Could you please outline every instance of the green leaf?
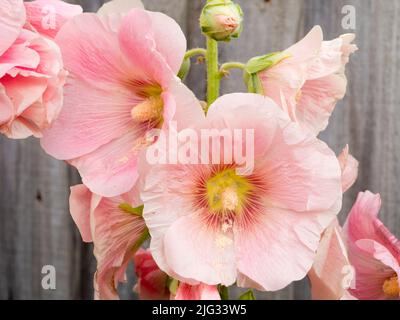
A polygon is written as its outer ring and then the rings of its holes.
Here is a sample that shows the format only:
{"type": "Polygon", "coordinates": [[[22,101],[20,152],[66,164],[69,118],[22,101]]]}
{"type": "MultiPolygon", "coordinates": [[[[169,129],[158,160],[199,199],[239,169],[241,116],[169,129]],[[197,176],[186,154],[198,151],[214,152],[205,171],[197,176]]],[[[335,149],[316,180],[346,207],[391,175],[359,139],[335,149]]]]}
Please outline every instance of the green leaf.
{"type": "Polygon", "coordinates": [[[290,53],[286,52],[275,52],[269,54],[252,58],[247,62],[245,69],[249,74],[252,74],[260,72],[264,70],[272,67],[283,60],[291,56],[290,53]]]}
{"type": "Polygon", "coordinates": [[[248,290],[239,297],[238,300],[256,300],[254,294],[252,290],[248,290]]]}
{"type": "Polygon", "coordinates": [[[179,284],[179,281],[176,279],[169,277],[167,281],[167,285],[170,292],[170,293],[175,294],[176,294],[179,284]]]}
{"type": "Polygon", "coordinates": [[[144,207],[143,205],[139,206],[135,208],[133,208],[130,204],[126,203],[121,203],[119,206],[120,209],[127,213],[132,214],[138,216],[142,216],[144,207]]]}

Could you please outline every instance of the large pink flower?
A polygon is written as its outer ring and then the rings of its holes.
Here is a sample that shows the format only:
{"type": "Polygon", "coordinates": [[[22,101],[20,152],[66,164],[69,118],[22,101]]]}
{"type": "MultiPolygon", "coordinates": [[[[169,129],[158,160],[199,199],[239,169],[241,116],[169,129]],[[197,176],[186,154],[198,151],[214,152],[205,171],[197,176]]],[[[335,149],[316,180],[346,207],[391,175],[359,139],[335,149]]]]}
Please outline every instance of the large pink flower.
{"type": "Polygon", "coordinates": [[[95,193],[105,196],[113,196],[126,192],[131,189],[138,177],[137,166],[137,154],[154,141],[146,135],[151,129],[165,127],[169,120],[175,119],[180,129],[204,115],[200,105],[193,95],[180,81],[175,75],[179,69],[186,50],[185,38],[179,26],[170,18],[163,14],[151,12],[140,9],[133,9],[127,15],[115,14],[106,15],[86,14],[78,15],[64,26],[55,39],[61,48],[66,67],[71,75],[66,87],[64,107],[58,119],[42,140],[42,146],[48,153],[58,159],[67,160],[79,170],[85,184],[95,193]]]}
{"type": "Polygon", "coordinates": [[[28,23],[38,32],[51,38],[54,38],[65,23],[73,17],[82,13],[82,6],[70,4],[60,0],[36,0],[34,1],[24,3],[26,10],[28,23]]]}
{"type": "Polygon", "coordinates": [[[97,271],[95,277],[96,298],[103,299],[114,299],[118,298],[117,289],[118,282],[125,280],[125,271],[128,264],[133,258],[134,254],[143,240],[147,237],[148,233],[143,218],[133,212],[133,208],[136,208],[140,203],[138,197],[138,191],[134,189],[127,193],[117,197],[109,198],[104,198],[91,193],[90,190],[83,185],[78,185],[71,188],[70,205],[71,214],[80,231],[84,242],[94,242],[94,251],[97,261],[97,271]]]}
{"type": "Polygon", "coordinates": [[[31,135],[40,137],[43,130],[49,126],[59,113],[63,102],[63,87],[65,80],[65,73],[59,49],[53,41],[40,35],[26,23],[26,15],[23,0],[0,0],[0,32],[1,36],[0,43],[0,132],[11,138],[25,138],[31,135]]]}
{"type": "Polygon", "coordinates": [[[346,234],[350,261],[355,268],[356,272],[356,279],[355,288],[350,290],[351,294],[360,299],[374,300],[379,299],[400,299],[400,242],[383,224],[378,218],[381,202],[380,196],[367,191],[363,193],[359,193],[357,200],[352,209],[349,215],[344,229],[346,234]]]}
{"type": "Polygon", "coordinates": [[[271,98],[288,113],[292,120],[298,122],[302,128],[316,135],[328,125],[329,118],[337,102],[345,96],[347,81],[345,74],[345,66],[348,62],[350,54],[357,50],[356,46],[350,43],[354,40],[354,35],[349,33],[331,41],[324,41],[321,27],[317,26],[302,40],[283,52],[289,56],[272,67],[260,72],[260,78],[265,95],[271,98]]]}
{"type": "MultiPolygon", "coordinates": [[[[250,286],[266,290],[279,290],[295,280],[302,279],[311,268],[322,232],[328,226],[340,209],[342,196],[340,167],[336,156],[325,144],[314,137],[306,134],[280,110],[271,99],[255,94],[232,94],[219,98],[210,108],[206,121],[195,130],[201,131],[205,129],[254,130],[254,155],[245,145],[245,132],[241,131],[242,139],[234,140],[234,147],[246,151],[254,160],[254,169],[246,175],[239,175],[237,169],[243,163],[235,152],[232,165],[224,164],[224,152],[211,143],[199,155],[221,153],[221,159],[213,164],[183,164],[153,165],[148,169],[141,197],[144,203],[144,218],[152,236],[151,245],[152,254],[160,267],[170,275],[190,284],[201,282],[210,285],[222,284],[228,286],[236,282],[241,286],[250,286]]],[[[205,146],[197,131],[198,140],[190,143],[205,146]]],[[[186,146],[188,142],[184,139],[182,143],[186,146]]]]}

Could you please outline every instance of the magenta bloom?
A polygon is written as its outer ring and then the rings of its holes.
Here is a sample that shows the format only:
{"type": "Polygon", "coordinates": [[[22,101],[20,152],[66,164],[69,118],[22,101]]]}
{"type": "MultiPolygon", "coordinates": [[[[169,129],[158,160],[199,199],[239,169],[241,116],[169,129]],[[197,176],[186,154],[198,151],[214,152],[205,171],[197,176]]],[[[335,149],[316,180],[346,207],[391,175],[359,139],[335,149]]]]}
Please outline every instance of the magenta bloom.
{"type": "Polygon", "coordinates": [[[94,252],[97,262],[97,270],[94,281],[96,290],[95,297],[99,299],[118,299],[117,289],[118,283],[125,280],[125,271],[128,264],[132,259],[142,240],[147,237],[148,233],[143,218],[131,212],[128,208],[134,208],[140,205],[138,197],[138,191],[134,189],[127,193],[117,197],[109,198],[105,198],[91,193],[90,190],[83,185],[78,185],[71,188],[70,205],[71,214],[85,242],[93,242],[94,246],[94,252]]]}
{"type": "MultiPolygon", "coordinates": [[[[296,280],[302,279],[311,268],[322,232],[332,221],[340,209],[342,200],[341,169],[334,153],[322,142],[313,136],[306,134],[280,110],[271,99],[256,94],[231,94],[220,98],[210,107],[206,121],[199,124],[197,130],[209,129],[228,130],[254,130],[254,154],[246,147],[247,152],[254,158],[254,168],[245,175],[239,175],[236,170],[242,162],[236,153],[230,165],[224,164],[224,160],[211,164],[182,164],[154,165],[149,168],[141,195],[144,205],[144,218],[151,234],[151,251],[159,267],[172,276],[192,285],[200,282],[210,285],[222,284],[228,286],[237,281],[237,285],[273,291],[281,289],[296,280]]],[[[233,142],[235,148],[244,148],[244,139],[233,142]]],[[[206,153],[214,149],[210,143],[206,153]]]]}
{"type": "Polygon", "coordinates": [[[400,299],[400,242],[383,224],[378,218],[378,214],[381,206],[381,200],[379,195],[375,195],[368,191],[363,193],[359,193],[357,200],[350,213],[344,228],[347,238],[350,261],[355,268],[356,272],[356,287],[349,292],[358,299],[368,300],[387,299],[400,299]]]}
{"type": "Polygon", "coordinates": [[[285,51],[288,57],[275,65],[260,73],[260,78],[265,95],[273,99],[282,109],[286,111],[292,120],[298,122],[302,128],[316,135],[327,127],[330,116],[334,109],[337,102],[343,98],[346,92],[347,82],[345,74],[345,66],[348,62],[350,54],[356,51],[357,47],[351,43],[356,37],[352,34],[347,34],[331,41],[323,41],[323,35],[320,27],[316,25],[305,38],[285,51]]]}
{"type": "Polygon", "coordinates": [[[136,252],[134,257],[135,271],[136,275],[138,279],[138,282],[135,288],[138,293],[141,300],[170,300],[170,292],[168,288],[168,275],[161,270],[157,265],[152,256],[150,251],[141,249],[136,252]]]}
{"type": "Polygon", "coordinates": [[[58,115],[62,106],[63,98],[63,87],[66,75],[64,70],[60,50],[52,40],[42,36],[34,30],[26,19],[26,11],[22,0],[0,0],[0,125],[0,132],[11,138],[20,139],[33,135],[40,138],[42,133],[55,119],[58,115]]]}
{"type": "Polygon", "coordinates": [[[132,188],[138,178],[137,165],[137,158],[140,151],[153,142],[147,134],[150,130],[164,128],[172,118],[177,121],[178,130],[197,119],[205,117],[200,105],[192,93],[180,81],[176,76],[184,56],[186,48],[185,38],[179,26],[170,18],[163,14],[151,12],[140,9],[133,9],[127,14],[98,15],[90,13],[77,16],[63,26],[55,39],[61,48],[66,67],[71,75],[65,89],[65,104],[59,118],[45,134],[42,140],[42,146],[48,153],[58,159],[66,160],[78,169],[85,184],[94,193],[110,197],[127,192],[132,188]]]}

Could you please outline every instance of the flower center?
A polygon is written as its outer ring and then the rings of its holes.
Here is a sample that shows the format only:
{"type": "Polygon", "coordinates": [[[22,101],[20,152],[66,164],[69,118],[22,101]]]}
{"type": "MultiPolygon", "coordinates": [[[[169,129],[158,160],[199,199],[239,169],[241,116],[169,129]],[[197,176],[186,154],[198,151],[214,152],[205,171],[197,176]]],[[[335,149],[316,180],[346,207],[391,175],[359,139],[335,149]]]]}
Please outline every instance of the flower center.
{"type": "Polygon", "coordinates": [[[237,175],[234,169],[227,169],[216,174],[206,182],[206,189],[209,208],[214,212],[219,213],[227,212],[228,211],[237,213],[241,211],[246,201],[248,195],[252,188],[252,186],[245,177],[237,175]]]}
{"type": "Polygon", "coordinates": [[[383,291],[387,297],[394,298],[396,298],[400,296],[400,294],[399,281],[397,275],[386,280],[383,285],[383,291]]]}
{"type": "Polygon", "coordinates": [[[139,123],[148,122],[152,122],[157,124],[162,121],[163,109],[163,101],[160,95],[155,96],[149,96],[142,102],[133,107],[131,111],[131,115],[134,121],[139,123]]]}

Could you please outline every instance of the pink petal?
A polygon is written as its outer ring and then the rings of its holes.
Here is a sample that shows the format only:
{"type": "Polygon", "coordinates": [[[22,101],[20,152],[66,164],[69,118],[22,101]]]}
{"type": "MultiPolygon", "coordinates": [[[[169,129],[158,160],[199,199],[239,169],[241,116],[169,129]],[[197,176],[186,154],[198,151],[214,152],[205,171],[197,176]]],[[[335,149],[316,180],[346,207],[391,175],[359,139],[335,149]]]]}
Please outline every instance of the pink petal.
{"type": "MultiPolygon", "coordinates": [[[[331,215],[325,215],[308,213],[307,215],[280,210],[273,208],[266,208],[268,214],[264,214],[263,218],[259,220],[258,224],[246,230],[235,230],[235,246],[238,269],[242,274],[256,284],[256,288],[261,288],[267,291],[276,291],[285,287],[294,281],[304,278],[312,266],[319,243],[321,233],[334,218],[337,208],[334,208],[331,215]]],[[[240,286],[252,284],[242,279],[240,286]]]]}
{"type": "Polygon", "coordinates": [[[216,230],[210,230],[202,219],[199,217],[200,213],[196,213],[181,218],[172,225],[165,234],[164,243],[165,256],[168,264],[180,277],[188,279],[194,279],[210,285],[222,284],[228,286],[232,285],[236,279],[236,270],[233,239],[231,234],[216,230]]]}
{"type": "Polygon", "coordinates": [[[98,263],[96,279],[98,290],[98,295],[100,299],[114,299],[119,298],[116,291],[117,283],[125,280],[125,272],[127,265],[135,252],[135,246],[144,233],[146,228],[145,224],[142,218],[124,211],[119,208],[120,203],[128,203],[134,207],[140,204],[135,201],[137,191],[133,191],[121,197],[109,198],[102,198],[95,209],[92,208],[91,222],[92,224],[92,234],[94,245],[94,253],[98,263]]]}
{"type": "Polygon", "coordinates": [[[81,175],[83,181],[92,192],[108,197],[113,197],[123,193],[132,188],[136,182],[138,177],[137,166],[137,152],[135,149],[135,142],[138,138],[136,134],[131,132],[116,139],[111,142],[84,156],[69,161],[73,166],[77,167],[81,175]]]}
{"type": "Polygon", "coordinates": [[[347,80],[343,75],[333,74],[325,77],[312,80],[307,80],[301,90],[299,95],[299,99],[296,107],[295,116],[296,120],[304,130],[307,130],[316,136],[319,132],[324,130],[328,125],[330,117],[338,101],[344,98],[346,90],[347,80]]]}
{"type": "Polygon", "coordinates": [[[63,1],[57,0],[38,0],[30,2],[24,2],[27,15],[27,21],[41,34],[54,38],[65,23],[73,17],[82,13],[83,11],[81,7],[82,6],[69,4],[63,1]]]}
{"type": "Polygon", "coordinates": [[[174,300],[221,300],[218,290],[216,286],[210,286],[205,284],[201,284],[193,286],[185,283],[180,283],[174,300]]]}
{"type": "Polygon", "coordinates": [[[0,113],[0,127],[10,121],[13,114],[13,107],[11,99],[8,96],[3,85],[0,82],[0,106],[1,104],[0,113]]]}
{"type": "Polygon", "coordinates": [[[90,226],[90,215],[92,195],[91,191],[84,185],[82,184],[71,187],[71,192],[69,202],[71,215],[81,234],[83,241],[88,242],[92,242],[92,238],[90,226]]]}
{"type": "Polygon", "coordinates": [[[358,168],[359,164],[357,160],[350,154],[349,153],[349,148],[347,144],[338,158],[342,171],[342,186],[343,192],[346,192],[355,182],[358,176],[358,168]]]}
{"type": "Polygon", "coordinates": [[[22,0],[0,0],[0,31],[1,35],[0,42],[0,56],[12,45],[17,38],[20,33],[25,22],[26,16],[25,11],[22,0]]]}
{"type": "Polygon", "coordinates": [[[138,69],[145,73],[149,78],[155,80],[164,87],[171,79],[172,74],[176,74],[179,69],[182,62],[186,47],[184,36],[179,26],[171,19],[162,14],[158,14],[139,9],[134,9],[124,16],[119,32],[119,42],[122,51],[138,69]],[[174,46],[170,46],[170,41],[167,40],[173,35],[174,46]]]}
{"type": "Polygon", "coordinates": [[[351,283],[350,281],[355,280],[352,272],[352,267],[349,261],[345,244],[343,238],[341,229],[337,220],[337,218],[325,231],[322,237],[313,266],[308,275],[311,281],[312,297],[315,300],[341,300],[346,294],[346,290],[351,283]]]}

